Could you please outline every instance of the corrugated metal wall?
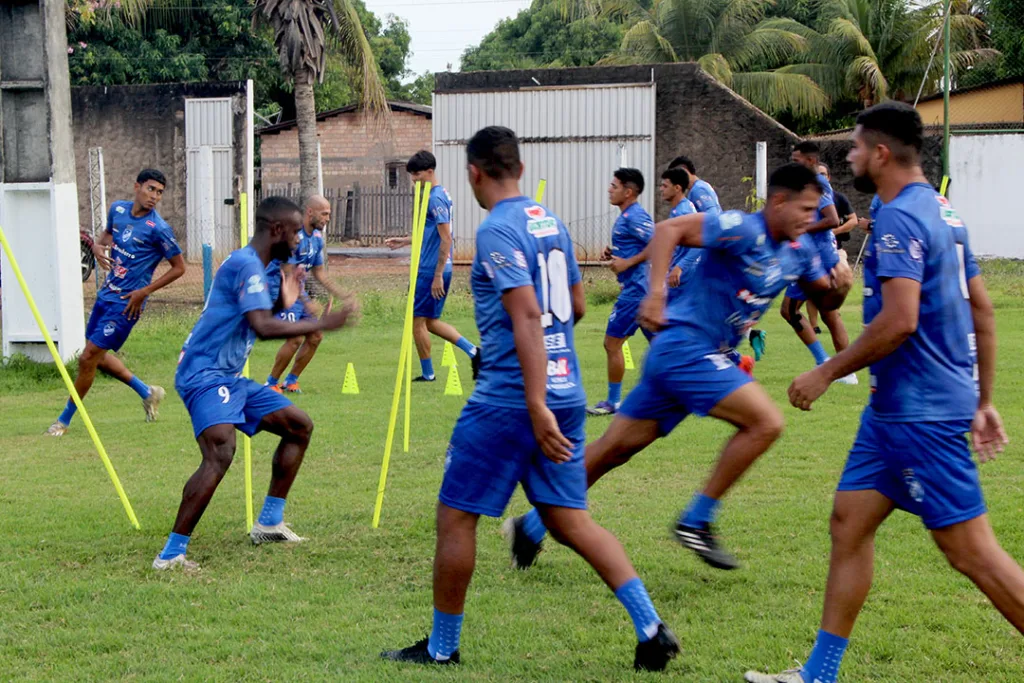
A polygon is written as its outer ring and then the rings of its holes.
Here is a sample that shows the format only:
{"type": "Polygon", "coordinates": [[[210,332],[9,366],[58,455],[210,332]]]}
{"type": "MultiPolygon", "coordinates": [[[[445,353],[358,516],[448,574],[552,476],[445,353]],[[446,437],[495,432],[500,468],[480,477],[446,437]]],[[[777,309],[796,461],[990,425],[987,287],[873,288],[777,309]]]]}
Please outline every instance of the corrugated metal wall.
{"type": "Polygon", "coordinates": [[[188,182],[193,178],[198,180],[199,170],[199,147],[210,146],[213,152],[213,179],[215,230],[214,256],[221,259],[238,247],[238,233],[235,227],[235,217],[234,206],[224,204],[224,200],[233,198],[234,161],[233,140],[233,118],[231,98],[189,98],[185,100],[186,108],[185,118],[186,140],[186,207],[188,218],[186,254],[189,259],[195,259],[201,256],[202,237],[197,203],[199,195],[196,183],[188,182]]]}
{"type": "Polygon", "coordinates": [[[578,259],[595,259],[609,240],[611,226],[619,212],[607,202],[607,188],[615,169],[624,165],[641,169],[648,184],[640,203],[652,213],[658,182],[654,177],[655,127],[655,85],[651,83],[600,86],[541,88],[514,91],[434,93],[433,144],[438,163],[438,177],[452,195],[455,206],[453,221],[457,259],[472,258],[475,228],[486,216],[473,197],[467,181],[465,143],[478,130],[489,125],[504,125],[518,134],[525,167],[523,191],[532,195],[541,177],[548,180],[544,203],[562,218],[577,245],[578,259]]]}

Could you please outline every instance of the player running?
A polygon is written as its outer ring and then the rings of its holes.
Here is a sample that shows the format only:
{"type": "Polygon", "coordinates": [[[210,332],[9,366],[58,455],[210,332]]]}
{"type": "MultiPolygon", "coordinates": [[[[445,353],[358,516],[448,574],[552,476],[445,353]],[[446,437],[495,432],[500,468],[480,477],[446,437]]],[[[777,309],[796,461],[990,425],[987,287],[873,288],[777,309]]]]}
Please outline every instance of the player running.
{"type": "Polygon", "coordinates": [[[886,102],[859,114],[849,159],[859,191],[877,191],[885,205],[878,209],[864,261],[864,331],[851,347],[815,369],[796,378],[788,390],[791,404],[807,411],[834,379],[870,366],[872,392],[835,495],[831,524],[832,550],[821,625],[812,652],[802,668],[771,676],[749,671],[744,678],[751,683],[834,683],[855,621],[867,597],[873,576],[875,532],[896,507],[919,516],[952,566],[972,580],[1015,628],[1024,633],[1024,572],[997,542],[988,519],[976,467],[965,434],[983,463],[994,458],[1008,441],[992,400],[996,355],[994,310],[968,242],[966,229],[954,208],[928,184],[919,163],[924,131],[919,113],[904,103],[886,102]],[[978,383],[974,380],[976,348],[978,383]]]}
{"type": "MultiPolygon", "coordinates": [[[[662,199],[672,207],[669,214],[670,218],[696,213],[696,209],[685,193],[691,182],[690,177],[685,168],[677,167],[662,172],[660,190],[662,199]]],[[[684,287],[691,279],[701,256],[701,250],[680,246],[675,247],[669,270],[667,297],[670,302],[682,293],[684,287]]]]}
{"type": "MultiPolygon", "coordinates": [[[[435,172],[437,159],[428,151],[419,151],[407,161],[406,169],[413,182],[432,184],[428,205],[415,290],[414,306],[413,335],[421,365],[421,376],[411,380],[415,382],[432,382],[436,379],[431,356],[431,333],[450,342],[468,355],[476,374],[479,362],[477,347],[464,337],[451,325],[440,320],[452,278],[453,237],[451,224],[452,200],[446,189],[439,184],[435,172]]],[[[385,243],[391,250],[411,245],[412,237],[388,238],[385,243]]]]}
{"type": "MultiPolygon", "coordinates": [[[[843,246],[851,237],[850,232],[858,225],[859,219],[845,195],[838,191],[833,191],[834,203],[840,223],[840,225],[832,230],[836,238],[837,248],[844,250],[843,246]]],[[[816,335],[821,335],[821,330],[818,326],[818,312],[811,301],[806,306],[808,322],[816,335]]],[[[828,166],[819,162],[816,169],[817,173],[824,176],[831,184],[831,178],[828,166]]],[[[844,257],[841,250],[840,255],[844,257]]]]}
{"type": "MultiPolygon", "coordinates": [[[[734,364],[728,354],[789,283],[799,281],[824,311],[840,306],[852,283],[852,271],[844,261],[827,275],[806,232],[821,194],[813,172],[800,165],[788,163],[771,174],[764,211],[752,214],[730,211],[717,216],[695,214],[659,222],[651,248],[651,290],[640,309],[641,322],[658,331],[648,352],[640,383],[633,389],[604,435],[587,446],[585,455],[588,487],[657,439],[668,435],[688,414],[708,415],[732,424],[739,429],[727,443],[702,491],[696,493],[675,527],[677,540],[714,568],[734,569],[738,561],[721,547],[713,529],[721,498],[782,433],[782,413],[759,384],[734,364]],[[688,288],[665,308],[665,278],[675,245],[703,248],[704,252],[695,275],[702,287],[688,288]]],[[[543,519],[534,511],[506,523],[514,566],[524,568],[533,564],[545,532],[543,519]]]]}
{"type": "MultiPolygon", "coordinates": [[[[815,142],[805,141],[795,146],[791,156],[793,162],[803,165],[816,174],[822,191],[815,222],[808,231],[821,257],[825,270],[831,270],[839,260],[846,261],[846,254],[838,250],[833,229],[840,226],[832,189],[827,177],[817,172],[819,148],[815,142]]],[[[800,309],[807,298],[799,285],[794,283],[786,292],[780,311],[783,318],[788,322],[811,353],[819,366],[829,358],[810,323],[800,314],[800,309]]],[[[837,353],[847,348],[849,341],[839,310],[820,312],[821,318],[829,330],[837,353]]],[[[854,373],[837,379],[838,383],[856,385],[859,381],[854,373]]]]}
{"type": "MultiPolygon", "coordinates": [[[[622,348],[626,340],[634,335],[639,328],[637,314],[640,303],[648,291],[649,268],[647,247],[653,236],[654,223],[647,211],[637,202],[644,189],[644,177],[638,169],[620,168],[614,172],[608,191],[609,202],[620,209],[621,213],[612,229],[612,246],[605,249],[603,256],[616,276],[621,289],[608,319],[604,343],[607,359],[608,393],[606,399],[587,409],[588,414],[598,416],[615,414],[621,404],[621,385],[625,372],[625,362],[622,348]]],[[[646,329],[642,332],[649,340],[651,336],[646,329]]]]}
{"type": "MultiPolygon", "coordinates": [[[[110,206],[105,231],[92,247],[97,263],[110,272],[100,288],[86,328],[86,347],[79,356],[75,390],[83,400],[93,384],[97,369],[130,386],[141,397],[147,423],[157,419],[159,405],[166,393],[162,387],[147,384],[133,374],[113,353],[120,350],[143,313],[149,295],[169,285],[184,274],[186,266],[172,229],[156,210],[166,188],[166,178],[159,170],[145,168],[136,178],[133,201],[116,201],[110,206]],[[162,260],[167,260],[171,266],[157,281],[152,281],[154,271],[162,260]]],[[[69,397],[63,411],[45,433],[59,438],[66,433],[77,410],[74,401],[69,397]]]]}
{"type": "MultiPolygon", "coordinates": [[[[277,314],[284,320],[290,322],[314,319],[319,315],[318,306],[309,296],[306,286],[307,279],[310,274],[335,298],[342,299],[346,296],[327,276],[325,265],[323,230],[330,221],[331,213],[331,203],[323,196],[315,195],[305,201],[303,229],[299,235],[299,244],[286,262],[272,260],[266,270],[269,295],[272,301],[277,301],[282,273],[287,276],[294,270],[301,286],[299,298],[292,307],[277,314]]],[[[284,380],[283,391],[294,394],[302,394],[298,379],[314,356],[323,337],[322,332],[315,331],[302,336],[296,336],[289,339],[280,347],[265,385],[281,394],[279,378],[294,357],[295,361],[291,371],[284,380]]]]}
{"type": "Polygon", "coordinates": [[[234,457],[236,428],[249,436],[265,430],[282,438],[273,457],[271,483],[261,512],[249,535],[254,543],[302,541],[282,520],[286,498],[308,447],[313,425],[308,415],[272,389],[240,376],[256,338],[282,339],[317,331],[339,329],[348,322],[356,306],[344,301],[340,310],[329,313],[319,320],[305,320],[289,323],[274,314],[290,308],[298,298],[300,287],[296,271],[283,277],[278,301],[271,302],[264,272],[271,259],[287,260],[301,239],[302,215],[298,206],[283,197],[270,197],[261,202],[255,213],[255,231],[251,244],[230,254],[217,271],[203,311],[182,348],[174,385],[189,412],[202,456],[200,467],[186,483],[174,526],[163,550],[153,562],[153,569],[194,568],[198,566],[185,558],[191,535],[234,457]]]}
{"type": "Polygon", "coordinates": [[[519,181],[523,171],[516,135],[508,128],[490,127],[477,132],[468,143],[469,182],[480,205],[490,213],[476,233],[476,253],[471,278],[478,325],[486,351],[476,387],[457,422],[448,449],[437,511],[437,542],[434,566],[434,615],[431,636],[405,649],[381,653],[385,659],[423,664],[459,664],[459,644],[466,593],[474,569],[477,521],[481,514],[500,517],[516,487],[520,483],[556,537],[590,563],[623,604],[632,619],[638,638],[634,662],[635,669],[661,671],[679,651],[679,642],[659,619],[645,588],[616,538],[593,521],[586,509],[586,479],[583,461],[585,400],[573,338],[573,327],[585,311],[585,297],[571,239],[560,220],[520,192],[519,181]]]}

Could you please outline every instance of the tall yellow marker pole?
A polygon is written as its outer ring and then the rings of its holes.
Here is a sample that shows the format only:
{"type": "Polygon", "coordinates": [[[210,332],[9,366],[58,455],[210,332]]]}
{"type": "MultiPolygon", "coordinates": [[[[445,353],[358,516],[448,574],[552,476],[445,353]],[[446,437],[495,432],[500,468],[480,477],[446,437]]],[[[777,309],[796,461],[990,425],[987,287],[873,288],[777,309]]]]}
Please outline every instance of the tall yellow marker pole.
{"type": "Polygon", "coordinates": [[[132,525],[137,529],[141,527],[113,466],[102,444],[91,420],[77,392],[51,337],[28,287],[4,233],[0,227],[0,243],[24,295],[40,331],[60,373],[79,412],[90,436],[105,467],[132,525]]]}
{"type": "MultiPolygon", "coordinates": [[[[410,446],[411,414],[411,390],[413,349],[415,348],[413,333],[414,302],[411,298],[407,303],[407,311],[405,325],[407,334],[410,340],[406,361],[406,394],[404,420],[404,452],[408,453],[410,446]]],[[[429,182],[424,185],[420,202],[420,209],[418,219],[414,222],[412,252],[410,263],[410,280],[414,282],[418,275],[420,256],[431,189],[429,182]]],[[[413,285],[412,292],[416,291],[413,285]]]]}
{"type": "MultiPolygon", "coordinates": [[[[247,532],[252,529],[254,522],[252,476],[252,455],[251,440],[249,436],[243,434],[242,439],[244,459],[244,482],[247,532]]],[[[240,193],[240,248],[248,245],[248,198],[247,193],[240,193]]],[[[249,378],[250,374],[248,358],[243,370],[243,377],[249,378]]]]}
{"type": "Polygon", "coordinates": [[[546,188],[546,179],[541,178],[539,181],[537,189],[535,196],[535,201],[540,204],[543,200],[543,199],[546,188]]]}
{"type": "MultiPolygon", "coordinates": [[[[396,426],[404,372],[408,361],[406,354],[411,352],[411,334],[405,334],[409,327],[403,324],[403,333],[398,366],[390,414],[385,446],[372,522],[372,528],[378,528],[380,515],[386,483],[390,457],[396,426]]],[[[420,182],[414,185],[414,198],[412,232],[414,238],[419,219],[421,209],[420,182]]],[[[415,279],[411,274],[407,296],[406,315],[407,320],[411,319],[412,306],[415,290],[415,279]]]]}

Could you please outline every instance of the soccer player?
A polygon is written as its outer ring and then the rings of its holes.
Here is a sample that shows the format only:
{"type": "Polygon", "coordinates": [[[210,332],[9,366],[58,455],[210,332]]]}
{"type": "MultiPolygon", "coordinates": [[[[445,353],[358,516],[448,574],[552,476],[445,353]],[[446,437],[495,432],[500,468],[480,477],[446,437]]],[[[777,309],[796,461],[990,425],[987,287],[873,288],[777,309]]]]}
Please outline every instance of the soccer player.
{"type": "MultiPolygon", "coordinates": [[[[850,239],[850,233],[858,224],[858,216],[851,206],[846,196],[842,192],[834,191],[834,204],[841,224],[832,231],[836,238],[837,246],[840,250],[840,258],[846,258],[842,245],[850,239]]],[[[822,332],[818,326],[818,312],[812,301],[807,303],[807,315],[809,324],[817,336],[822,332]]],[[[819,175],[823,175],[830,184],[831,178],[828,166],[819,162],[816,170],[819,175]]]]}
{"type": "MultiPolygon", "coordinates": [[[[634,335],[639,328],[637,317],[638,308],[648,289],[649,265],[647,261],[647,247],[653,235],[654,224],[650,216],[637,201],[644,188],[644,177],[638,169],[620,168],[614,172],[608,191],[609,202],[620,209],[621,213],[612,229],[612,245],[604,250],[603,259],[609,261],[609,266],[616,275],[621,290],[608,319],[604,343],[607,359],[608,393],[606,399],[587,409],[588,414],[597,416],[614,414],[621,404],[621,385],[625,372],[625,363],[622,347],[626,340],[634,335]]],[[[651,336],[646,329],[642,332],[649,340],[651,336]]]]}
{"type": "Polygon", "coordinates": [[[282,438],[273,457],[270,487],[261,512],[249,533],[253,543],[303,541],[282,520],[287,495],[300,467],[314,427],[308,415],[282,395],[240,375],[256,338],[280,339],[343,327],[354,311],[355,303],[347,302],[321,318],[290,323],[274,315],[293,306],[301,287],[295,270],[283,277],[277,302],[270,301],[265,270],[272,258],[286,262],[301,239],[302,214],[298,206],[283,197],[268,197],[256,209],[254,237],[248,246],[233,252],[219,267],[202,313],[185,342],[180,356],[174,384],[190,415],[203,460],[186,484],[175,522],[165,546],[152,565],[154,569],[194,569],[198,566],[185,558],[190,537],[234,457],[236,428],[249,436],[265,430],[282,438]]]}
{"type": "MultiPolygon", "coordinates": [[[[839,252],[833,231],[840,223],[835,205],[833,192],[828,180],[824,175],[818,174],[817,178],[822,190],[815,222],[808,231],[821,257],[825,270],[830,271],[840,259],[845,261],[845,252],[839,252]]],[[[807,298],[798,284],[793,283],[787,290],[780,309],[781,315],[791,326],[808,349],[818,365],[828,360],[828,356],[809,322],[800,314],[800,309],[807,298]]],[[[836,352],[840,352],[848,346],[849,340],[838,310],[820,313],[830,332],[836,352]]],[[[817,173],[819,149],[815,142],[805,141],[795,146],[791,155],[791,160],[817,173]]],[[[838,383],[855,385],[859,381],[854,373],[837,379],[838,383]]]]}
{"type": "MultiPolygon", "coordinates": [[[[440,320],[452,277],[452,262],[453,240],[451,223],[452,219],[452,200],[446,189],[440,185],[435,173],[436,159],[430,151],[419,151],[408,160],[406,168],[413,182],[431,183],[432,187],[429,198],[415,291],[414,306],[413,335],[421,365],[421,376],[411,380],[415,382],[431,382],[436,379],[431,356],[431,333],[450,342],[468,355],[475,373],[479,366],[478,349],[451,325],[440,320]]],[[[412,237],[388,238],[385,244],[392,249],[411,245],[412,237]]]]}
{"type": "Polygon", "coordinates": [[[1008,441],[993,402],[996,348],[994,310],[968,242],[966,228],[954,208],[928,184],[919,163],[924,131],[919,113],[904,103],[886,102],[859,114],[849,159],[859,191],[877,192],[885,204],[878,211],[864,261],[864,331],[852,346],[824,364],[796,378],[788,390],[792,405],[807,411],[834,379],[869,366],[872,392],[835,495],[831,523],[832,550],[822,619],[815,644],[803,668],[772,676],[748,671],[745,679],[753,683],[834,683],[855,622],[869,591],[874,567],[874,539],[878,528],[897,507],[919,516],[952,566],[972,580],[1016,629],[1024,633],[1024,570],[1000,547],[990,524],[966,434],[982,462],[993,459],[1008,441]]]}
{"type": "MultiPolygon", "coordinates": [[[[823,311],[840,306],[852,283],[852,270],[843,261],[827,275],[805,230],[811,223],[821,193],[813,172],[798,164],[787,164],[770,174],[766,208],[754,215],[731,211],[718,216],[698,214],[672,218],[658,224],[651,248],[651,289],[640,310],[641,323],[658,330],[646,357],[641,381],[624,402],[605,434],[587,446],[585,455],[588,487],[657,439],[668,435],[688,414],[709,415],[734,425],[738,430],[726,444],[708,480],[679,518],[675,531],[677,540],[714,568],[734,569],[739,563],[721,547],[713,529],[721,498],[780,435],[783,427],[782,413],[759,384],[734,364],[729,353],[789,282],[800,281],[823,311]],[[701,248],[705,250],[694,277],[702,286],[688,289],[665,307],[665,277],[676,245],[701,248]]],[[[545,532],[542,518],[534,511],[507,524],[514,566],[525,568],[533,564],[545,532]]]]}
{"type": "MultiPolygon", "coordinates": [[[[334,297],[340,300],[346,296],[327,276],[325,265],[323,230],[331,218],[331,203],[323,196],[315,195],[306,200],[303,227],[298,245],[286,263],[272,260],[266,270],[268,289],[272,301],[276,301],[282,273],[287,275],[294,269],[301,284],[300,297],[291,308],[278,314],[283,319],[290,322],[312,319],[318,316],[317,306],[311,299],[306,288],[306,281],[310,274],[334,297]]],[[[299,377],[313,357],[323,337],[321,331],[315,331],[303,336],[296,336],[287,340],[278,351],[271,371],[265,385],[280,393],[279,378],[294,357],[295,361],[291,371],[284,380],[283,391],[300,395],[299,377]]]]}
{"type": "MultiPolygon", "coordinates": [[[[184,274],[186,266],[171,228],[156,210],[166,188],[166,178],[158,169],[143,169],[136,178],[133,201],[115,201],[110,207],[105,231],[93,245],[93,252],[99,265],[110,272],[99,291],[86,328],[86,346],[80,355],[75,390],[83,400],[90,389],[98,369],[129,386],[141,397],[147,423],[155,420],[166,391],[161,386],[148,385],[136,376],[114,355],[123,345],[143,313],[149,295],[169,285],[184,274]],[[152,280],[155,269],[162,260],[167,260],[171,266],[157,281],[152,280]]],[[[70,396],[62,412],[45,433],[58,437],[66,433],[77,410],[70,396]]]]}
{"type": "Polygon", "coordinates": [[[480,205],[490,213],[476,233],[476,252],[471,278],[478,325],[485,349],[479,379],[454,429],[448,449],[437,511],[437,541],[433,578],[434,613],[432,634],[409,648],[381,653],[385,659],[426,664],[459,664],[459,643],[466,593],[474,568],[478,516],[501,516],[517,484],[521,484],[556,538],[590,563],[628,611],[638,636],[633,667],[639,670],[662,670],[679,651],[679,642],[659,619],[645,588],[616,538],[593,521],[586,509],[586,479],[583,461],[585,402],[572,328],[584,313],[585,297],[571,239],[559,219],[520,192],[519,183],[523,170],[515,134],[507,128],[491,127],[478,131],[467,144],[469,182],[480,205]]]}
{"type": "MultiPolygon", "coordinates": [[[[669,214],[670,218],[696,213],[696,209],[685,193],[690,184],[690,176],[685,168],[677,167],[662,172],[660,190],[662,199],[672,207],[669,214]]],[[[674,252],[669,271],[667,296],[670,301],[682,293],[684,285],[689,282],[701,257],[700,250],[677,245],[674,252]]]]}

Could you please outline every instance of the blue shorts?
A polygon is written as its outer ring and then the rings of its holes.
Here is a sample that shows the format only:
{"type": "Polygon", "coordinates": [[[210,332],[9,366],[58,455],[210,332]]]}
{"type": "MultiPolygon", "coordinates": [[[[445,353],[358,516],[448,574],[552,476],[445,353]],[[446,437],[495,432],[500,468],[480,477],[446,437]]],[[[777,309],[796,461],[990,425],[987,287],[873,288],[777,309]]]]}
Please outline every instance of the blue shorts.
{"type": "Polygon", "coordinates": [[[415,288],[413,316],[432,319],[440,319],[450,286],[453,272],[447,268],[443,274],[443,279],[446,295],[440,299],[435,299],[432,294],[433,272],[418,274],[415,288]]]}
{"type": "Polygon", "coordinates": [[[689,413],[705,417],[722,399],[754,380],[735,364],[732,356],[711,348],[703,349],[681,345],[682,331],[678,328],[671,328],[656,335],[647,354],[640,382],[629,394],[619,409],[620,414],[635,420],[657,420],[660,436],[667,436],[689,413]]]}
{"type": "Polygon", "coordinates": [[[642,331],[646,338],[650,341],[652,337],[651,333],[644,328],[640,328],[637,318],[642,299],[627,299],[619,297],[615,303],[607,321],[606,336],[619,339],[625,339],[633,336],[638,330],[642,331]]]}
{"type": "Polygon", "coordinates": [[[280,319],[289,322],[297,322],[310,319],[315,319],[316,317],[308,311],[302,299],[298,299],[288,310],[279,312],[276,316],[280,319]]]}
{"type": "Polygon", "coordinates": [[[558,465],[546,457],[535,440],[528,410],[498,407],[478,402],[467,402],[455,426],[447,451],[444,477],[439,496],[440,503],[465,512],[496,517],[501,517],[517,485],[521,483],[530,504],[580,509],[586,509],[587,480],[584,461],[585,439],[585,410],[584,406],[552,409],[563,433],[573,444],[573,457],[567,462],[558,465]]]}
{"type": "Polygon", "coordinates": [[[128,300],[112,302],[101,298],[97,298],[86,326],[86,339],[100,348],[117,352],[122,347],[139,318],[129,319],[124,313],[128,300]]]}
{"type": "Polygon", "coordinates": [[[257,432],[264,416],[293,405],[287,398],[249,379],[241,377],[225,377],[221,381],[188,388],[179,387],[178,391],[191,417],[195,438],[212,425],[231,424],[250,437],[257,432]]]}
{"type": "Polygon", "coordinates": [[[838,486],[837,491],[875,490],[892,500],[898,508],[919,516],[927,529],[940,529],[975,518],[987,512],[975,463],[972,459],[966,436],[971,426],[970,419],[935,422],[883,422],[876,419],[871,407],[863,411],[861,423],[838,486]]]}
{"type": "MultiPolygon", "coordinates": [[[[827,276],[838,263],[839,259],[837,250],[833,249],[826,253],[821,253],[822,266],[827,276]]],[[[794,282],[787,287],[785,292],[785,296],[791,299],[805,302],[808,298],[798,282],[794,282]]]]}

